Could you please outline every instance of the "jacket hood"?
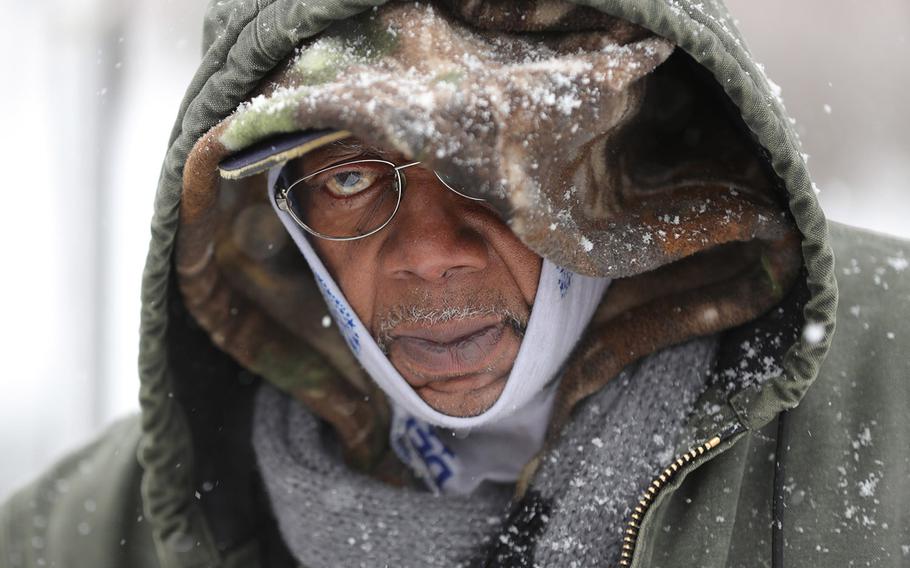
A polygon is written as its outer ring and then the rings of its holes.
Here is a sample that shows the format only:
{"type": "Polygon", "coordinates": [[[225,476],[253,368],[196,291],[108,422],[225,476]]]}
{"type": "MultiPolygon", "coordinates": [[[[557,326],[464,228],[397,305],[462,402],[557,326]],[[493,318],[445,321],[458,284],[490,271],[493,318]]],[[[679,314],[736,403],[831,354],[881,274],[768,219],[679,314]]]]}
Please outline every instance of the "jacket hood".
{"type": "MultiPolygon", "coordinates": [[[[730,330],[731,364],[757,341],[772,343],[770,330],[805,329],[775,346],[773,358],[719,377],[697,406],[682,445],[759,428],[797,403],[814,380],[833,333],[837,293],[827,229],[794,132],[770,84],[749,56],[721,3],[662,0],[644,4],[629,1],[456,3],[306,2],[279,0],[255,4],[239,1],[213,2],[206,18],[204,59],[182,105],[162,172],[143,287],[141,370],[143,497],[161,558],[175,566],[214,564],[220,553],[257,528],[241,521],[216,523],[194,496],[230,439],[249,437],[241,419],[254,375],[269,379],[311,406],[338,430],[350,462],[368,471],[390,463],[384,448],[389,413],[383,396],[353,360],[337,332],[323,330],[319,316],[325,311],[308,271],[265,202],[263,167],[294,155],[295,147],[250,163],[240,172],[218,167],[229,157],[271,144],[280,134],[332,128],[425,162],[496,205],[514,231],[532,250],[580,273],[618,277],[576,359],[565,371],[553,436],[576,403],[637,358],[690,337],[730,330]],[[774,305],[797,307],[795,322],[765,313],[774,305]],[[591,380],[591,366],[597,366],[601,380],[591,380]]],[[[247,470],[230,483],[249,484],[256,474],[247,470]]]]}

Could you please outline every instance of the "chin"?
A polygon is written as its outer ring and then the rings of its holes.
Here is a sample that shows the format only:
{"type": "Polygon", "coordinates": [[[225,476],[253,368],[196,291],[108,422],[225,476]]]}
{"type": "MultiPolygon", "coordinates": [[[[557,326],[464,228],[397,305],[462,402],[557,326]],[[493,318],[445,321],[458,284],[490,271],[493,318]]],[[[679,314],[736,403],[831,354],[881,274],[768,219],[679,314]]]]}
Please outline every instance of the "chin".
{"type": "Polygon", "coordinates": [[[442,392],[426,387],[416,389],[419,396],[431,407],[440,413],[455,417],[472,417],[482,414],[496,403],[504,389],[508,377],[502,377],[492,383],[481,388],[464,392],[442,392]]]}

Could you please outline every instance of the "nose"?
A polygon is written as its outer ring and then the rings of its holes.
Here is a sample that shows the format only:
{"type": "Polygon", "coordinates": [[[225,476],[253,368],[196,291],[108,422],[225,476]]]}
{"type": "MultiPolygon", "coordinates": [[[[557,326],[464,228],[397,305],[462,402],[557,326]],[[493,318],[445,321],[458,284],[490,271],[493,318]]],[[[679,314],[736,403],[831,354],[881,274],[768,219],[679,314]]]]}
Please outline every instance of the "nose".
{"type": "Polygon", "coordinates": [[[381,251],[380,266],[387,276],[396,279],[417,279],[430,283],[441,283],[454,277],[484,270],[490,261],[487,243],[479,229],[468,222],[471,208],[476,206],[469,200],[449,190],[439,180],[432,171],[412,166],[406,173],[406,188],[397,214],[385,231],[385,239],[381,251]]]}

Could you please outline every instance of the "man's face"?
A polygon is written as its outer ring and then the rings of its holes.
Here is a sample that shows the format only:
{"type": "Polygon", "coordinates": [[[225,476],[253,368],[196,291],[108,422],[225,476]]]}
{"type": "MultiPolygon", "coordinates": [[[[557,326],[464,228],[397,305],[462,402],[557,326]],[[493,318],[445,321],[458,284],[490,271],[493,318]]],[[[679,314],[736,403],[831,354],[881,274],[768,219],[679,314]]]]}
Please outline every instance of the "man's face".
{"type": "MultiPolygon", "coordinates": [[[[407,182],[397,214],[383,230],[359,240],[342,242],[311,238],[313,246],[359,316],[401,375],[433,409],[452,416],[474,416],[486,411],[498,398],[504,387],[517,354],[533,304],[541,267],[541,258],[522,244],[493,209],[482,202],[473,201],[448,190],[432,171],[415,166],[401,170],[407,182]]],[[[308,155],[294,166],[309,172],[348,160],[379,158],[401,165],[407,162],[402,156],[364,147],[350,138],[308,155]]],[[[303,172],[291,171],[292,177],[303,172]]]]}

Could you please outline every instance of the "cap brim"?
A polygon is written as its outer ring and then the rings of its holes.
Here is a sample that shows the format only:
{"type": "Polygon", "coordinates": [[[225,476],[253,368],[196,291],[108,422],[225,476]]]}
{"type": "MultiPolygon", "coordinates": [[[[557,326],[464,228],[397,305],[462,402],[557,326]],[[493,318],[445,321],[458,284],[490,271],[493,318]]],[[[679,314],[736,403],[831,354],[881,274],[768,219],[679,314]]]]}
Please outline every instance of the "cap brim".
{"type": "Polygon", "coordinates": [[[222,178],[234,180],[252,176],[266,171],[273,166],[301,156],[315,149],[352,135],[346,130],[308,130],[276,135],[246,148],[228,157],[219,164],[219,172],[222,178]]]}

